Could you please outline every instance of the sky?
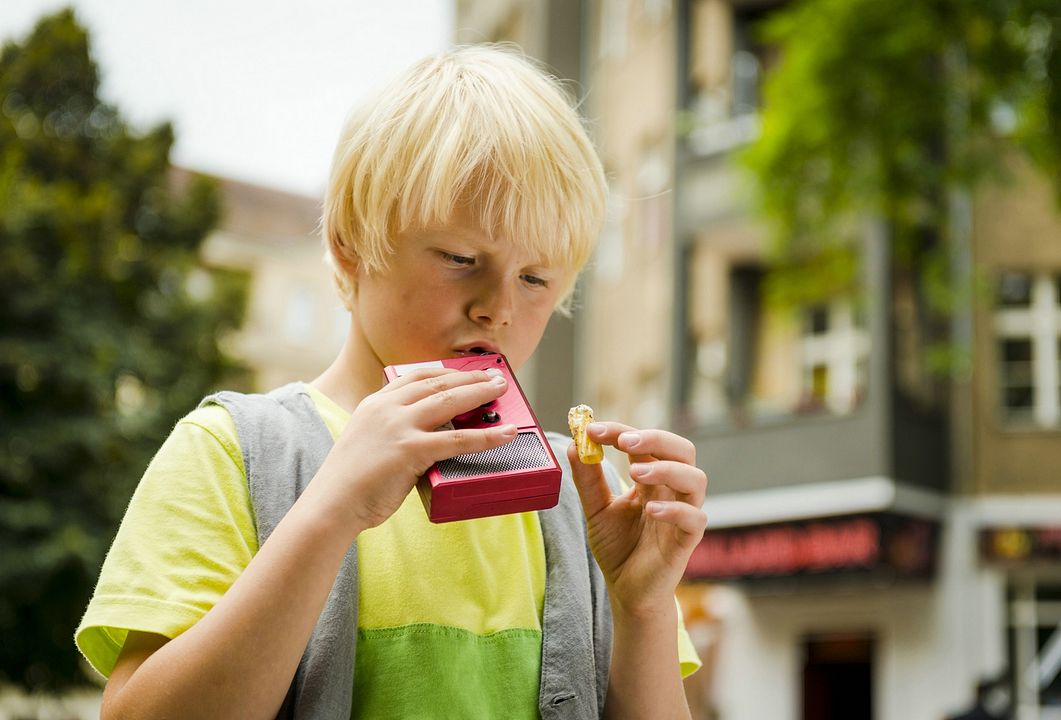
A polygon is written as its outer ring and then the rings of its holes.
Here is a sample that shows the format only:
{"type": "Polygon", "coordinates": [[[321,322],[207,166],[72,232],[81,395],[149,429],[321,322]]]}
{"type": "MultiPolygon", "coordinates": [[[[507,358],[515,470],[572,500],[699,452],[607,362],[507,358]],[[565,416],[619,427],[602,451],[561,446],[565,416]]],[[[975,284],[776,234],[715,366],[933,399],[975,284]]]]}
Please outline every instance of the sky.
{"type": "Polygon", "coordinates": [[[371,89],[418,58],[449,46],[453,35],[453,0],[32,0],[0,1],[0,41],[24,39],[39,17],[70,5],[90,33],[93,54],[102,74],[101,96],[119,107],[124,117],[141,130],[168,119],[174,124],[177,139],[171,158],[176,165],[315,197],[321,195],[338,133],[350,108],[371,89]]]}

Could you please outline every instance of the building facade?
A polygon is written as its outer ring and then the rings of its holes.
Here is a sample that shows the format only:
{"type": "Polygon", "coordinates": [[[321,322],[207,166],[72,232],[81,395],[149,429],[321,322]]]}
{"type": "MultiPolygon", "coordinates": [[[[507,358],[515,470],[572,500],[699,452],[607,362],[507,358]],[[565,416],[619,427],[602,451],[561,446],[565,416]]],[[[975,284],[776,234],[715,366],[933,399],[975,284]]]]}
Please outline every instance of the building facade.
{"type": "Polygon", "coordinates": [[[202,251],[204,263],[247,273],[250,280],[245,321],[238,333],[228,339],[228,350],[251,370],[253,390],[265,391],[296,380],[308,381],[318,376],[336,358],[348,331],[350,318],[330,280],[330,272],[323,259],[323,249],[318,231],[321,209],[320,200],[229,179],[218,179],[223,213],[217,228],[207,238],[202,251]]]}
{"type": "MultiPolygon", "coordinates": [[[[601,151],[611,187],[608,222],[595,258],[583,278],[575,345],[575,388],[604,417],[675,429],[695,441],[700,466],[709,474],[709,530],[690,563],[680,600],[706,667],[686,682],[696,718],[935,720],[970,705],[977,682],[1000,676],[1021,720],[1061,718],[1061,217],[1046,180],[1015,159],[1007,176],[955,202],[967,232],[954,266],[970,270],[972,299],[949,320],[948,334],[966,359],[965,370],[946,380],[930,372],[924,349],[933,337],[911,269],[897,262],[885,225],[866,218],[858,245],[832,259],[824,275],[844,278],[827,295],[802,304],[776,303],[771,296],[769,238],[733,156],[757,138],[762,82],[778,55],[752,32],[756,23],[784,6],[773,0],[586,0],[579,7],[581,106],[601,151]]],[[[499,7],[490,32],[462,40],[514,40],[532,55],[543,51],[556,2],[460,3],[457,25],[475,26],[484,6],[499,7]]]]}

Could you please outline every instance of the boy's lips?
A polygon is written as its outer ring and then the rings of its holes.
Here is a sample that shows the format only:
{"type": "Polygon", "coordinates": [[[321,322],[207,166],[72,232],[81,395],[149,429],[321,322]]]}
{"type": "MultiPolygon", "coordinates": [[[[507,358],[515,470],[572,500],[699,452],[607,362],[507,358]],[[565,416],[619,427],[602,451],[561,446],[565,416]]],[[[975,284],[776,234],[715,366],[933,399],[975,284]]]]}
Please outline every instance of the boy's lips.
{"type": "Polygon", "coordinates": [[[455,351],[459,357],[471,356],[486,353],[500,353],[498,347],[492,343],[481,341],[459,347],[455,351]]]}

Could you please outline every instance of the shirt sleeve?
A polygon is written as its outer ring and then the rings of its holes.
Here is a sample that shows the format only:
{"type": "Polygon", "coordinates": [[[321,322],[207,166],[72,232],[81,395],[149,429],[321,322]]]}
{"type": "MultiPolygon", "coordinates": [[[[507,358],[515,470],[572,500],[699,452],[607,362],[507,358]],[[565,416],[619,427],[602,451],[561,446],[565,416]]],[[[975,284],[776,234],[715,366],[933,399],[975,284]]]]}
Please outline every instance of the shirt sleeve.
{"type": "MultiPolygon", "coordinates": [[[[681,606],[678,604],[678,655],[681,675],[683,679],[688,677],[698,670],[702,666],[702,662],[688,633],[684,625],[684,621],[681,606]]],[[[675,602],[678,603],[676,598],[675,602]]]]}
{"type": "Polygon", "coordinates": [[[150,463],[131,500],[103,567],[93,596],[75,634],[76,645],[94,669],[108,677],[130,630],[155,633],[174,638],[189,628],[210,610],[245,568],[257,550],[256,530],[235,425],[227,411],[218,405],[199,408],[181,420],[150,463]]]}

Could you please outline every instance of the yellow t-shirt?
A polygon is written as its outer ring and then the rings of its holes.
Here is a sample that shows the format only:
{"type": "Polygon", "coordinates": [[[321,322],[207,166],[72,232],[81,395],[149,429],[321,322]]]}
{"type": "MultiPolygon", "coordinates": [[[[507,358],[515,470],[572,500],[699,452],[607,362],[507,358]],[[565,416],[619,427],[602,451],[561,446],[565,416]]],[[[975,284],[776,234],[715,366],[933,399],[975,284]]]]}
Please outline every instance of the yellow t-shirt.
{"type": "MultiPolygon", "coordinates": [[[[435,525],[428,521],[415,490],[388,522],[359,534],[359,623],[354,688],[354,717],[404,717],[428,707],[447,708],[446,715],[470,717],[537,717],[541,645],[541,618],[545,581],[545,556],[538,516],[532,512],[435,525]]],[[[214,606],[257,551],[255,524],[235,424],[226,409],[207,405],[182,418],[146,470],[106,559],[94,595],[76,633],[76,643],[90,663],[105,676],[111,672],[129,630],[157,633],[172,639],[189,628],[214,606]]],[[[342,408],[310,386],[305,386],[333,437],[338,437],[349,416],[342,408]]],[[[683,628],[679,630],[679,652],[683,676],[692,673],[701,664],[683,628]]]]}

